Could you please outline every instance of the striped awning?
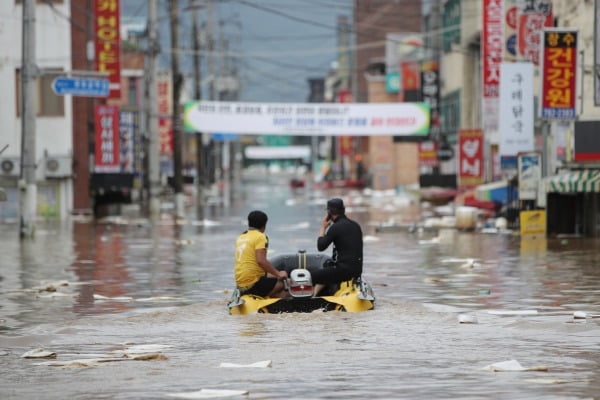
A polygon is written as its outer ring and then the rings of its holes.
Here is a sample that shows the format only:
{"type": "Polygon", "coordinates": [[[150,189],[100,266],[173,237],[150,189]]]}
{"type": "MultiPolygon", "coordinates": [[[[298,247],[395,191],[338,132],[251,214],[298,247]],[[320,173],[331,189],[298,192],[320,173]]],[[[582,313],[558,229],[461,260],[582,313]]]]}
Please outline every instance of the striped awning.
{"type": "Polygon", "coordinates": [[[600,192],[600,169],[596,170],[580,170],[567,172],[554,176],[546,177],[546,192],[571,193],[600,192]]]}

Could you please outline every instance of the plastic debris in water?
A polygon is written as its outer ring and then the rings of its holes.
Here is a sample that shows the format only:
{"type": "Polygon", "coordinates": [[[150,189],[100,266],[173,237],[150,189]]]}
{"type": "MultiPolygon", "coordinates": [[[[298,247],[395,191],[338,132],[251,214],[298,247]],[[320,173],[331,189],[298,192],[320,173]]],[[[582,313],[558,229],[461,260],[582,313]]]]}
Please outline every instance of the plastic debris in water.
{"type": "Polygon", "coordinates": [[[184,399],[204,399],[225,397],[247,395],[250,393],[248,391],[240,390],[229,390],[207,389],[202,389],[196,392],[178,393],[170,393],[166,396],[184,399]]]}
{"type": "Polygon", "coordinates": [[[573,314],[573,318],[576,319],[586,319],[587,317],[587,313],[582,311],[575,311],[573,314]]]}
{"type": "Polygon", "coordinates": [[[459,323],[464,324],[477,324],[478,322],[477,317],[474,315],[464,314],[460,314],[459,313],[458,318],[459,323]]]}
{"type": "Polygon", "coordinates": [[[494,372],[511,372],[534,371],[548,371],[548,367],[544,366],[524,367],[516,360],[511,360],[495,363],[487,366],[482,369],[494,372]]]}
{"type": "Polygon", "coordinates": [[[259,361],[254,363],[248,364],[223,363],[222,363],[218,366],[221,368],[267,368],[272,366],[272,361],[270,360],[266,360],[264,361],[259,361]]]}
{"type": "Polygon", "coordinates": [[[54,352],[45,350],[41,348],[37,348],[39,349],[34,349],[29,351],[25,353],[20,357],[24,358],[56,358],[57,354],[54,352]]]}

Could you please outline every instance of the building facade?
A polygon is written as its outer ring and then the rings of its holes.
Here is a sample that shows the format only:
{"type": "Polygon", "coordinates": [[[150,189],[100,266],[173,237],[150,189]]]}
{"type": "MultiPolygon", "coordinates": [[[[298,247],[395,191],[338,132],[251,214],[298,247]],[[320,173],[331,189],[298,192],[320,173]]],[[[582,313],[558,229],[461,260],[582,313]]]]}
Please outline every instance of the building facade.
{"type": "MultiPolygon", "coordinates": [[[[52,2],[52,7],[42,2],[35,2],[35,63],[37,68],[36,97],[37,110],[36,127],[36,173],[38,190],[37,207],[38,216],[46,218],[63,218],[70,213],[73,207],[72,164],[73,157],[72,134],[72,105],[68,97],[56,95],[52,88],[52,84],[55,78],[68,74],[71,70],[71,26],[68,19],[70,12],[70,0],[52,2]]],[[[8,201],[0,204],[0,219],[12,219],[17,217],[19,212],[18,194],[18,182],[20,178],[21,150],[21,131],[20,104],[21,100],[20,71],[22,64],[22,5],[15,1],[2,1],[0,5],[0,90],[3,94],[0,98],[0,149],[6,148],[0,155],[0,185],[7,191],[8,201]]]]}

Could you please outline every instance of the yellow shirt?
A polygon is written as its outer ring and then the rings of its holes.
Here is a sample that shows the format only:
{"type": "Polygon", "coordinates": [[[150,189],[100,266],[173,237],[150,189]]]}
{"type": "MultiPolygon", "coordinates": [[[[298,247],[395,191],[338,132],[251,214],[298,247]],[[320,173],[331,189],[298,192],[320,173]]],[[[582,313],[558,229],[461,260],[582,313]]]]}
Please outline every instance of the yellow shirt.
{"type": "Polygon", "coordinates": [[[255,229],[250,229],[238,237],[236,241],[236,247],[234,273],[236,285],[239,287],[247,287],[252,285],[257,282],[260,278],[266,274],[265,270],[258,264],[255,251],[258,249],[268,249],[268,240],[265,234],[255,229]]]}

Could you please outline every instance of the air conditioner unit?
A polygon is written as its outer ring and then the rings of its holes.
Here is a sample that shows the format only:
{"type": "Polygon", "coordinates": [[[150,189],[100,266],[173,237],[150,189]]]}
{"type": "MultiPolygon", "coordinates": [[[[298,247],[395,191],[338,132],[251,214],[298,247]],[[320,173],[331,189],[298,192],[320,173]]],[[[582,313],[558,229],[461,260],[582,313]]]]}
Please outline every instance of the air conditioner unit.
{"type": "Polygon", "coordinates": [[[20,157],[16,156],[9,156],[5,157],[0,157],[0,176],[5,176],[18,177],[20,174],[20,157]]]}
{"type": "Polygon", "coordinates": [[[44,161],[45,177],[48,178],[57,178],[70,177],[72,174],[72,158],[69,156],[46,156],[44,161]]]}

